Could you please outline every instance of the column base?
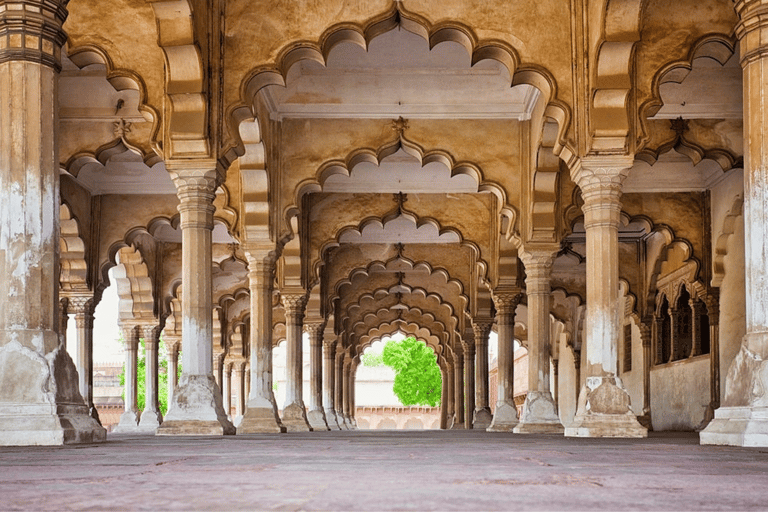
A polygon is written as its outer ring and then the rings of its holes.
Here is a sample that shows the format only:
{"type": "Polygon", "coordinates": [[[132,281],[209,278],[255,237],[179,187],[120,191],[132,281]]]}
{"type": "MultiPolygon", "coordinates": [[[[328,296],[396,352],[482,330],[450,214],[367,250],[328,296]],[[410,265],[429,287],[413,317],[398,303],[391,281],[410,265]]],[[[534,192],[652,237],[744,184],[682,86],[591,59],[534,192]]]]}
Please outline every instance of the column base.
{"type": "Polygon", "coordinates": [[[741,407],[721,407],[715,411],[715,417],[705,429],[700,432],[700,445],[723,445],[747,447],[768,447],[768,406],[757,407],[743,406],[741,407]]]}
{"type": "Polygon", "coordinates": [[[224,412],[221,393],[212,375],[186,375],[182,374],[167,413],[165,420],[157,430],[156,435],[234,435],[237,431],[224,412]]]}
{"type": "Polygon", "coordinates": [[[617,378],[609,377],[588,377],[586,385],[581,389],[576,415],[572,424],[565,431],[565,435],[571,437],[606,437],[639,438],[647,437],[647,429],[640,424],[631,409],[630,404],[630,397],[617,378]]]}
{"type": "Polygon", "coordinates": [[[515,427],[519,424],[519,419],[517,415],[517,411],[514,403],[503,401],[498,401],[492,423],[490,425],[486,430],[489,432],[512,432],[515,427]]]}
{"type": "Polygon", "coordinates": [[[487,408],[476,409],[474,413],[474,417],[473,426],[474,429],[485,430],[490,426],[493,420],[493,415],[492,415],[489,407],[485,407],[487,408]]]}
{"type": "Polygon", "coordinates": [[[465,426],[463,422],[456,422],[455,419],[452,425],[451,424],[450,430],[464,430],[465,428],[465,426]]]}
{"type": "Polygon", "coordinates": [[[552,397],[549,392],[529,391],[526,397],[524,408],[523,416],[517,426],[512,429],[514,433],[557,434],[563,434],[564,428],[560,420],[552,397]]]}
{"type": "Polygon", "coordinates": [[[307,420],[306,410],[303,404],[297,403],[292,403],[284,406],[283,413],[282,422],[288,432],[309,432],[313,431],[307,420]]]}
{"type": "Polygon", "coordinates": [[[87,408],[78,404],[63,405],[16,403],[3,403],[0,407],[0,446],[35,446],[75,444],[86,444],[106,441],[106,430],[87,414],[87,408]]]}
{"type": "Polygon", "coordinates": [[[145,409],[142,413],[137,427],[141,430],[154,432],[163,422],[162,414],[158,411],[150,411],[145,409]]]}
{"type": "Polygon", "coordinates": [[[307,412],[307,418],[308,422],[313,431],[327,431],[331,430],[326,422],[326,418],[323,409],[317,409],[307,412]]]}
{"type": "Polygon", "coordinates": [[[348,426],[345,421],[343,414],[337,411],[336,414],[336,419],[340,430],[349,430],[348,426]]]}
{"type": "Polygon", "coordinates": [[[120,417],[118,424],[113,430],[114,433],[136,433],[141,432],[138,426],[141,417],[137,411],[125,411],[120,417]]]}
{"type": "Polygon", "coordinates": [[[237,429],[237,434],[278,433],[285,433],[286,429],[280,420],[275,407],[252,407],[248,406],[237,429]]]}
{"type": "Polygon", "coordinates": [[[328,426],[330,430],[341,430],[337,420],[335,411],[330,409],[325,410],[326,419],[328,426]]]}
{"type": "Polygon", "coordinates": [[[356,426],[353,421],[349,416],[345,416],[344,419],[344,423],[346,427],[347,430],[355,430],[356,426]]]}

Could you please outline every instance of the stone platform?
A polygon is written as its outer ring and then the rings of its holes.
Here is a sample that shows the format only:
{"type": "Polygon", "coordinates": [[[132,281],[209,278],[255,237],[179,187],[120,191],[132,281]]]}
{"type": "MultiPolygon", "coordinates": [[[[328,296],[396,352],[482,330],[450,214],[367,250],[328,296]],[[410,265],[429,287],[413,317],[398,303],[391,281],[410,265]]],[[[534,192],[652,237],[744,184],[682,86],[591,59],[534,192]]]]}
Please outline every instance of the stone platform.
{"type": "Polygon", "coordinates": [[[106,443],[86,446],[0,448],[0,493],[3,510],[407,510],[643,510],[763,509],[768,505],[768,450],[699,445],[697,434],[651,434],[648,439],[583,439],[544,435],[495,434],[473,431],[343,431],[210,437],[164,437],[110,434],[106,443]]]}

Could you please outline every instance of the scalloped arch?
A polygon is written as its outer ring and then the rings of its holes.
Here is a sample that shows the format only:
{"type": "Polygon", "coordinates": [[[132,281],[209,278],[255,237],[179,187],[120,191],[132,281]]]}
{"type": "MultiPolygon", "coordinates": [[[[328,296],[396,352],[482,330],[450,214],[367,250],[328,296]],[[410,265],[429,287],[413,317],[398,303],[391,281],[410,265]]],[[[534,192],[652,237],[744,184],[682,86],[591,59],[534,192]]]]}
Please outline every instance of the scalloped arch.
{"type": "Polygon", "coordinates": [[[80,235],[79,223],[72,215],[70,207],[63,200],[60,209],[60,256],[59,260],[60,266],[59,284],[62,292],[88,291],[88,266],[85,260],[86,246],[80,235]]]}

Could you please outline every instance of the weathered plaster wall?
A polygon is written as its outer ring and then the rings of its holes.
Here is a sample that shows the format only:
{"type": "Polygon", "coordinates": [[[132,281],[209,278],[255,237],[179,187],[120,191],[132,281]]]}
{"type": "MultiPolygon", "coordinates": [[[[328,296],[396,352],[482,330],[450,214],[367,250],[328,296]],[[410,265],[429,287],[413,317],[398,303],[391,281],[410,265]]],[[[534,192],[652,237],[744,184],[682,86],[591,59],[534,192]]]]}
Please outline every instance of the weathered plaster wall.
{"type": "Polygon", "coordinates": [[[657,431],[692,431],[699,425],[704,418],[704,413],[709,402],[710,364],[709,356],[705,355],[652,368],[650,377],[651,391],[651,409],[653,428],[657,431]]]}

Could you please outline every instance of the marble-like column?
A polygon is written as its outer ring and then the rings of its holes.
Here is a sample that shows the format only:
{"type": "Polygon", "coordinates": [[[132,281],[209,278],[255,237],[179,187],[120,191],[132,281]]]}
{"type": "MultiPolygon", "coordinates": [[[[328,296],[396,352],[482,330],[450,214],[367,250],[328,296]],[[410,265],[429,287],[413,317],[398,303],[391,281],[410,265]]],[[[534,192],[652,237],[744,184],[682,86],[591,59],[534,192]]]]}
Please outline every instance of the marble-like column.
{"type": "MultiPolygon", "coordinates": [[[[744,198],[746,331],[739,350],[726,375],[724,396],[721,403],[719,395],[719,349],[718,328],[712,328],[710,341],[712,392],[710,407],[721,406],[714,411],[714,418],[700,434],[700,444],[764,447],[768,446],[768,269],[764,261],[768,252],[768,89],[765,85],[768,80],[768,0],[737,0],[735,8],[741,19],[735,30],[740,42],[741,64],[743,69],[744,125],[744,198]]],[[[711,326],[719,324],[717,303],[712,301],[709,313],[711,326]]]]}
{"type": "Polygon", "coordinates": [[[465,419],[464,388],[465,384],[464,365],[464,358],[463,353],[456,353],[454,360],[454,420],[451,429],[465,429],[465,419]]]}
{"type": "Polygon", "coordinates": [[[587,305],[584,347],[586,351],[585,386],[581,389],[575,418],[565,432],[566,436],[595,437],[647,437],[647,429],[639,424],[630,404],[630,397],[617,374],[617,358],[619,342],[623,337],[623,304],[619,300],[619,255],[618,232],[620,220],[622,184],[633,162],[631,157],[600,157],[585,157],[571,172],[572,179],[580,187],[584,201],[583,209],[586,234],[587,305]]]}
{"type": "Polygon", "coordinates": [[[237,360],[232,365],[233,377],[236,394],[235,405],[235,415],[233,419],[233,422],[236,426],[240,424],[243,418],[245,409],[245,383],[244,379],[245,363],[244,361],[237,360]]]}
{"type": "Polygon", "coordinates": [[[235,434],[235,427],[228,419],[222,404],[222,396],[213,376],[212,238],[215,190],[220,179],[216,161],[170,160],[165,163],[177,189],[182,237],[182,374],[163,423],[157,430],[157,435],[220,435],[235,434]]]}
{"type": "Polygon", "coordinates": [[[233,364],[225,362],[223,365],[222,382],[223,402],[223,406],[226,414],[231,417],[232,399],[232,382],[233,364]]]}
{"type": "Polygon", "coordinates": [[[337,419],[334,405],[335,391],[335,371],[334,367],[335,357],[335,350],[336,340],[327,339],[323,341],[324,353],[324,375],[323,398],[323,405],[327,422],[331,430],[341,430],[337,419]]]}
{"type": "Polygon", "coordinates": [[[476,400],[473,423],[473,428],[486,430],[491,424],[493,419],[489,405],[489,384],[488,351],[488,339],[493,324],[493,320],[481,320],[475,319],[473,323],[476,357],[476,364],[475,368],[476,376],[476,400]]]}
{"type": "Polygon", "coordinates": [[[164,342],[166,347],[168,362],[168,376],[167,383],[168,395],[169,401],[173,397],[178,381],[178,361],[179,349],[181,342],[181,338],[171,335],[164,335],[164,342]]]}
{"type": "Polygon", "coordinates": [[[341,430],[348,430],[348,426],[345,421],[344,412],[344,364],[345,354],[337,345],[336,358],[336,362],[334,367],[335,371],[335,408],[337,421],[341,430]]]}
{"type": "Polygon", "coordinates": [[[3,301],[0,310],[0,374],[4,383],[0,388],[0,445],[54,445],[105,441],[106,432],[89,414],[88,408],[79,392],[76,368],[64,345],[59,312],[59,225],[58,78],[61,67],[61,48],[67,39],[62,27],[67,15],[66,0],[17,0],[3,3],[0,13],[0,140],[0,295],[3,301]]]}
{"type": "Polygon", "coordinates": [[[465,370],[464,389],[465,419],[465,429],[473,429],[473,413],[475,409],[475,401],[476,397],[475,388],[475,378],[476,374],[475,367],[475,355],[474,334],[469,330],[470,334],[465,333],[465,339],[463,342],[464,366],[465,370]]]}
{"type": "Polygon", "coordinates": [[[69,299],[68,306],[75,314],[75,318],[77,329],[77,358],[76,365],[78,373],[80,393],[88,406],[90,416],[100,423],[99,416],[93,402],[93,340],[94,304],[92,296],[76,296],[69,299]]]}
{"type": "Polygon", "coordinates": [[[528,388],[522,417],[512,432],[519,433],[563,433],[563,428],[551,392],[550,384],[551,330],[550,314],[551,294],[551,285],[550,281],[553,262],[559,246],[528,246],[519,254],[525,266],[528,316],[528,388]]]}
{"type": "Polygon", "coordinates": [[[121,328],[125,345],[124,351],[125,357],[124,380],[124,411],[120,418],[118,424],[113,431],[117,433],[134,433],[138,431],[139,414],[137,403],[137,364],[139,337],[139,326],[135,325],[123,325],[121,328]]]}
{"type": "Polygon", "coordinates": [[[237,431],[241,434],[262,433],[279,433],[287,430],[280,420],[272,387],[273,382],[272,353],[272,310],[273,306],[272,297],[275,263],[277,256],[273,248],[245,244],[245,250],[248,263],[251,300],[250,334],[251,388],[245,413],[237,431]]]}
{"type": "Polygon", "coordinates": [[[310,404],[307,419],[309,424],[313,430],[330,430],[328,425],[323,407],[323,337],[325,322],[321,323],[312,323],[305,326],[309,336],[310,348],[310,404]]]}
{"type": "Polygon", "coordinates": [[[246,363],[244,371],[244,379],[245,391],[244,398],[247,404],[247,397],[250,396],[251,388],[251,376],[250,365],[246,363]]]}
{"type": "Polygon", "coordinates": [[[143,325],[142,329],[145,351],[145,406],[140,418],[139,429],[153,432],[159,427],[163,420],[159,405],[158,396],[158,369],[159,361],[158,357],[159,337],[159,328],[155,325],[143,325]]]}
{"type": "Polygon", "coordinates": [[[521,290],[517,289],[502,290],[500,289],[493,292],[493,298],[497,313],[496,318],[498,333],[498,349],[497,353],[498,383],[497,402],[493,421],[487,430],[491,432],[511,432],[519,422],[514,399],[514,328],[516,308],[522,297],[521,290]]]}
{"type": "Polygon", "coordinates": [[[307,418],[306,409],[303,399],[303,349],[302,345],[303,321],[307,298],[306,292],[300,293],[281,293],[281,300],[284,307],[286,322],[286,399],[283,409],[282,421],[288,431],[312,431],[307,418]]]}

